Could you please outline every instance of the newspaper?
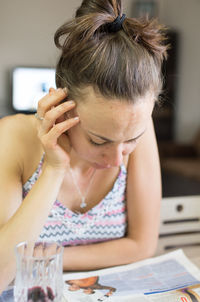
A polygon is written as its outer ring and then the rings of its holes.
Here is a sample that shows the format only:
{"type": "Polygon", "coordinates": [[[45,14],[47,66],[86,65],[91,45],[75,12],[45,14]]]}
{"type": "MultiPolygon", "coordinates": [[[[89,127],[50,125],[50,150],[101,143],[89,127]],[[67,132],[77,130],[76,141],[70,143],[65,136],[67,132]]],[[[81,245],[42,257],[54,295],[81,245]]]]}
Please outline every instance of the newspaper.
{"type": "Polygon", "coordinates": [[[155,302],[200,302],[200,271],[185,255],[182,250],[176,250],[176,251],[157,257],[145,260],[132,264],[105,269],[95,271],[76,273],[66,273],[63,275],[65,284],[64,295],[68,302],[86,302],[101,301],[142,302],[148,301],[155,302]]]}

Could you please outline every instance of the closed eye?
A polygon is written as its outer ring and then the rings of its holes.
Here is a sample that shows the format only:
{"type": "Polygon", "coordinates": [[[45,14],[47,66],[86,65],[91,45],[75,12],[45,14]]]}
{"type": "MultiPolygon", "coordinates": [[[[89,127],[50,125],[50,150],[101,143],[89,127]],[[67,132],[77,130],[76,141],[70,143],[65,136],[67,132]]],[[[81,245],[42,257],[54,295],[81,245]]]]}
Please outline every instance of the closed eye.
{"type": "MultiPolygon", "coordinates": [[[[113,142],[109,142],[97,143],[94,141],[90,139],[89,138],[90,143],[96,146],[103,146],[107,144],[111,143],[113,142]]],[[[138,141],[136,139],[132,139],[126,142],[127,143],[131,144],[129,143],[135,143],[138,141]]]]}
{"type": "Polygon", "coordinates": [[[137,141],[137,139],[132,139],[130,140],[129,140],[125,143],[136,143],[137,141]]]}
{"type": "MultiPolygon", "coordinates": [[[[94,133],[90,131],[87,132],[97,137],[97,138],[101,138],[100,139],[105,141],[102,143],[97,143],[94,141],[88,136],[89,142],[94,145],[98,146],[102,146],[109,143],[113,143],[115,142],[111,140],[99,135],[94,133]]],[[[143,135],[146,129],[141,133],[141,134],[136,137],[125,142],[126,143],[136,143],[139,138],[143,135]]]]}
{"type": "Polygon", "coordinates": [[[96,146],[102,146],[110,142],[97,143],[90,139],[89,138],[90,143],[96,146]]]}

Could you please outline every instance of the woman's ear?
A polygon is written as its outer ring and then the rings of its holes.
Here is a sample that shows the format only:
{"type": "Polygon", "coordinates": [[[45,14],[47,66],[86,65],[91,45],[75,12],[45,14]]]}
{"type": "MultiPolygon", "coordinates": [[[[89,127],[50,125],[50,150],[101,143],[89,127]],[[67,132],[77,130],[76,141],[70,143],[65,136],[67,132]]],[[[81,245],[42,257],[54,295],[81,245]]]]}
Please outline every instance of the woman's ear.
{"type": "Polygon", "coordinates": [[[59,117],[56,121],[56,125],[58,123],[60,123],[66,120],[65,115],[64,117],[64,113],[63,115],[59,117]]]}
{"type": "Polygon", "coordinates": [[[65,119],[75,118],[73,117],[77,116],[76,109],[77,108],[73,108],[73,109],[69,111],[64,114],[65,115],[65,119]]]}

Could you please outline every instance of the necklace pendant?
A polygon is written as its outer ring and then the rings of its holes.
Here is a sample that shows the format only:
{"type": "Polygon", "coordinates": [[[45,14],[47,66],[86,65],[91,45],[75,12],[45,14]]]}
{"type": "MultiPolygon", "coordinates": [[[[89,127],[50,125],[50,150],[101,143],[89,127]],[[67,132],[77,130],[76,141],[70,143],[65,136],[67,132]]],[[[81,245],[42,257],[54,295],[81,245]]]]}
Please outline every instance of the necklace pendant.
{"type": "Polygon", "coordinates": [[[81,201],[80,208],[84,208],[87,207],[86,198],[89,188],[94,177],[95,173],[96,170],[95,169],[91,177],[90,178],[89,183],[87,187],[86,192],[84,196],[83,195],[79,187],[76,179],[71,168],[69,170],[72,177],[72,180],[81,199],[81,201]]]}
{"type": "Polygon", "coordinates": [[[85,202],[85,198],[83,198],[81,203],[80,206],[82,208],[83,208],[87,207],[87,203],[85,202]]]}

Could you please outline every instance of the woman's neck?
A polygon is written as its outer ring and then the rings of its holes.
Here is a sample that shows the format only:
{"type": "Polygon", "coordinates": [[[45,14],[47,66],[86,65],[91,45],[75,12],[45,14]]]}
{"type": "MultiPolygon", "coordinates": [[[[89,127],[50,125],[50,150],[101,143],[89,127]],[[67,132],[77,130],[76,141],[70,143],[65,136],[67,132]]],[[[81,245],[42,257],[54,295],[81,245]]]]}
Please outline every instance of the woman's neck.
{"type": "Polygon", "coordinates": [[[71,149],[70,156],[70,166],[72,170],[75,170],[80,173],[84,175],[90,174],[94,172],[95,168],[93,167],[92,166],[89,162],[82,159],[81,159],[73,149],[71,149]]]}

